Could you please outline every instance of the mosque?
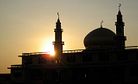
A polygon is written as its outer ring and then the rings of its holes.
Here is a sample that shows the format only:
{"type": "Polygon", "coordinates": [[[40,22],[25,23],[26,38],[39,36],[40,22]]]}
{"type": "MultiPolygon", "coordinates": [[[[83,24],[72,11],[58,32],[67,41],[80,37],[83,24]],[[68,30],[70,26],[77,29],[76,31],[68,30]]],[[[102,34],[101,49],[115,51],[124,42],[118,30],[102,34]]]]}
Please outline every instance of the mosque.
{"type": "Polygon", "coordinates": [[[115,33],[107,28],[101,27],[91,31],[92,32],[88,33],[84,39],[84,43],[85,49],[72,50],[68,50],[64,51],[63,48],[64,43],[62,40],[62,35],[63,29],[62,31],[61,24],[59,16],[56,23],[56,28],[54,29],[55,35],[55,41],[53,42],[55,53],[55,57],[51,57],[48,53],[43,52],[21,53],[23,54],[18,56],[22,58],[22,64],[18,65],[12,65],[8,68],[11,70],[11,80],[12,84],[79,84],[77,83],[84,84],[98,84],[102,83],[109,84],[137,84],[138,82],[138,49],[135,47],[126,47],[125,45],[126,37],[124,34],[124,27],[125,25],[123,21],[123,16],[120,9],[120,5],[119,8],[117,16],[117,20],[115,23],[116,28],[116,32],[115,33]]]}

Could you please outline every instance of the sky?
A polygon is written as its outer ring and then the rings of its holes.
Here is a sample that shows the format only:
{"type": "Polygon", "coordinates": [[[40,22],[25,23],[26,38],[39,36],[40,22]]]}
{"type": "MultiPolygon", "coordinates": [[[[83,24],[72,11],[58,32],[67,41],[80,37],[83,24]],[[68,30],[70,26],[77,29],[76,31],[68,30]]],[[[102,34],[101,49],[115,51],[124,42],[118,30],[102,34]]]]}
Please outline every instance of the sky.
{"type": "Polygon", "coordinates": [[[0,0],[0,73],[10,73],[10,70],[6,69],[12,65],[17,64],[21,64],[21,57],[17,57],[23,53],[38,52],[43,52],[47,50],[51,49],[52,43],[54,40],[54,31],[56,24],[55,24],[57,20],[57,12],[61,13],[60,14],[60,19],[62,24],[63,34],[63,41],[65,42],[64,49],[64,50],[77,49],[85,49],[84,44],[83,46],[83,41],[86,35],[91,31],[99,27],[100,27],[100,23],[102,20],[104,21],[103,26],[115,32],[115,25],[116,17],[118,10],[118,4],[120,3],[122,4],[121,9],[121,11],[123,15],[123,19],[125,23],[125,34],[127,37],[126,46],[138,46],[138,32],[137,34],[138,28],[138,10],[137,12],[138,4],[138,0],[0,0]]]}

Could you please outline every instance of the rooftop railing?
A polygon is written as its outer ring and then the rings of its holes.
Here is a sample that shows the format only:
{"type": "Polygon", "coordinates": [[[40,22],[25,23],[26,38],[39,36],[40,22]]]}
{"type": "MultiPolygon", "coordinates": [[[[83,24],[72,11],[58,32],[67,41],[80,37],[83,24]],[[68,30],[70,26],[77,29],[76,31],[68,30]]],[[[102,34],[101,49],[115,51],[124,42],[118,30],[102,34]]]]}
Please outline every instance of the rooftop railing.
{"type": "Polygon", "coordinates": [[[14,68],[22,68],[22,65],[10,65],[12,66],[7,68],[9,69],[14,68]]]}
{"type": "Polygon", "coordinates": [[[126,46],[125,49],[138,49],[138,46],[126,46]]]}
{"type": "Polygon", "coordinates": [[[77,49],[73,50],[64,50],[63,53],[76,53],[81,52],[85,49],[77,49]]]}
{"type": "Polygon", "coordinates": [[[48,55],[50,53],[46,52],[33,52],[29,53],[22,53],[21,57],[22,56],[27,56],[36,55],[47,54],[48,55]]]}
{"type": "MultiPolygon", "coordinates": [[[[48,55],[50,54],[47,52],[34,52],[30,53],[21,53],[23,54],[18,57],[22,56],[26,56],[37,55],[47,54],[48,55]]],[[[64,50],[63,53],[78,53],[83,51],[84,50],[86,49],[75,49],[73,50],[64,50]]],[[[126,46],[125,49],[138,49],[138,46],[126,46]]],[[[92,50],[95,51],[97,50],[92,50]]],[[[112,50],[114,50],[113,48],[112,50]]]]}

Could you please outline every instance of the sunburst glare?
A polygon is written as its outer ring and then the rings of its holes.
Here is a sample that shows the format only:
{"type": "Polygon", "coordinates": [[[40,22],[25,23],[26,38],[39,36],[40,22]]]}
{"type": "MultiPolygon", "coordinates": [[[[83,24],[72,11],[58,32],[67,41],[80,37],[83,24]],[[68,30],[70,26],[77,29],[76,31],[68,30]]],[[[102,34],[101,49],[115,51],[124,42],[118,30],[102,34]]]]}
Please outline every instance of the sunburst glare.
{"type": "Polygon", "coordinates": [[[47,52],[45,53],[51,54],[49,55],[53,57],[55,54],[54,49],[54,45],[53,47],[52,41],[46,40],[48,41],[44,41],[42,45],[42,50],[41,48],[42,52],[47,52]]]}

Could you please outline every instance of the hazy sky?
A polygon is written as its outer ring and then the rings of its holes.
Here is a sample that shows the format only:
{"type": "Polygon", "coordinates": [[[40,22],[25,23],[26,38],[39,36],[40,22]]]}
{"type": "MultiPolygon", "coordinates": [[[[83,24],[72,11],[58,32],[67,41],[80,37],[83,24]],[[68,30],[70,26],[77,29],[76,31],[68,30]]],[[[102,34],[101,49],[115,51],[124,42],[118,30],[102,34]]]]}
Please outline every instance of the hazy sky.
{"type": "Polygon", "coordinates": [[[57,17],[56,13],[59,12],[60,14],[60,19],[62,23],[63,33],[63,39],[65,43],[64,48],[65,50],[70,49],[84,49],[83,40],[86,35],[91,31],[99,27],[100,27],[100,23],[102,20],[104,21],[103,26],[112,30],[113,31],[115,31],[115,26],[116,16],[118,9],[118,3],[122,3],[121,11],[122,11],[123,16],[125,24],[125,34],[127,37],[126,45],[129,46],[134,46],[138,45],[138,10],[137,12],[138,4],[138,0],[0,0],[0,73],[5,73],[10,71],[6,68],[13,64],[20,64],[22,59],[17,56],[19,55],[26,52],[39,52],[44,51],[44,48],[50,48],[47,46],[52,45],[52,41],[54,41],[54,30],[57,17]]]}

